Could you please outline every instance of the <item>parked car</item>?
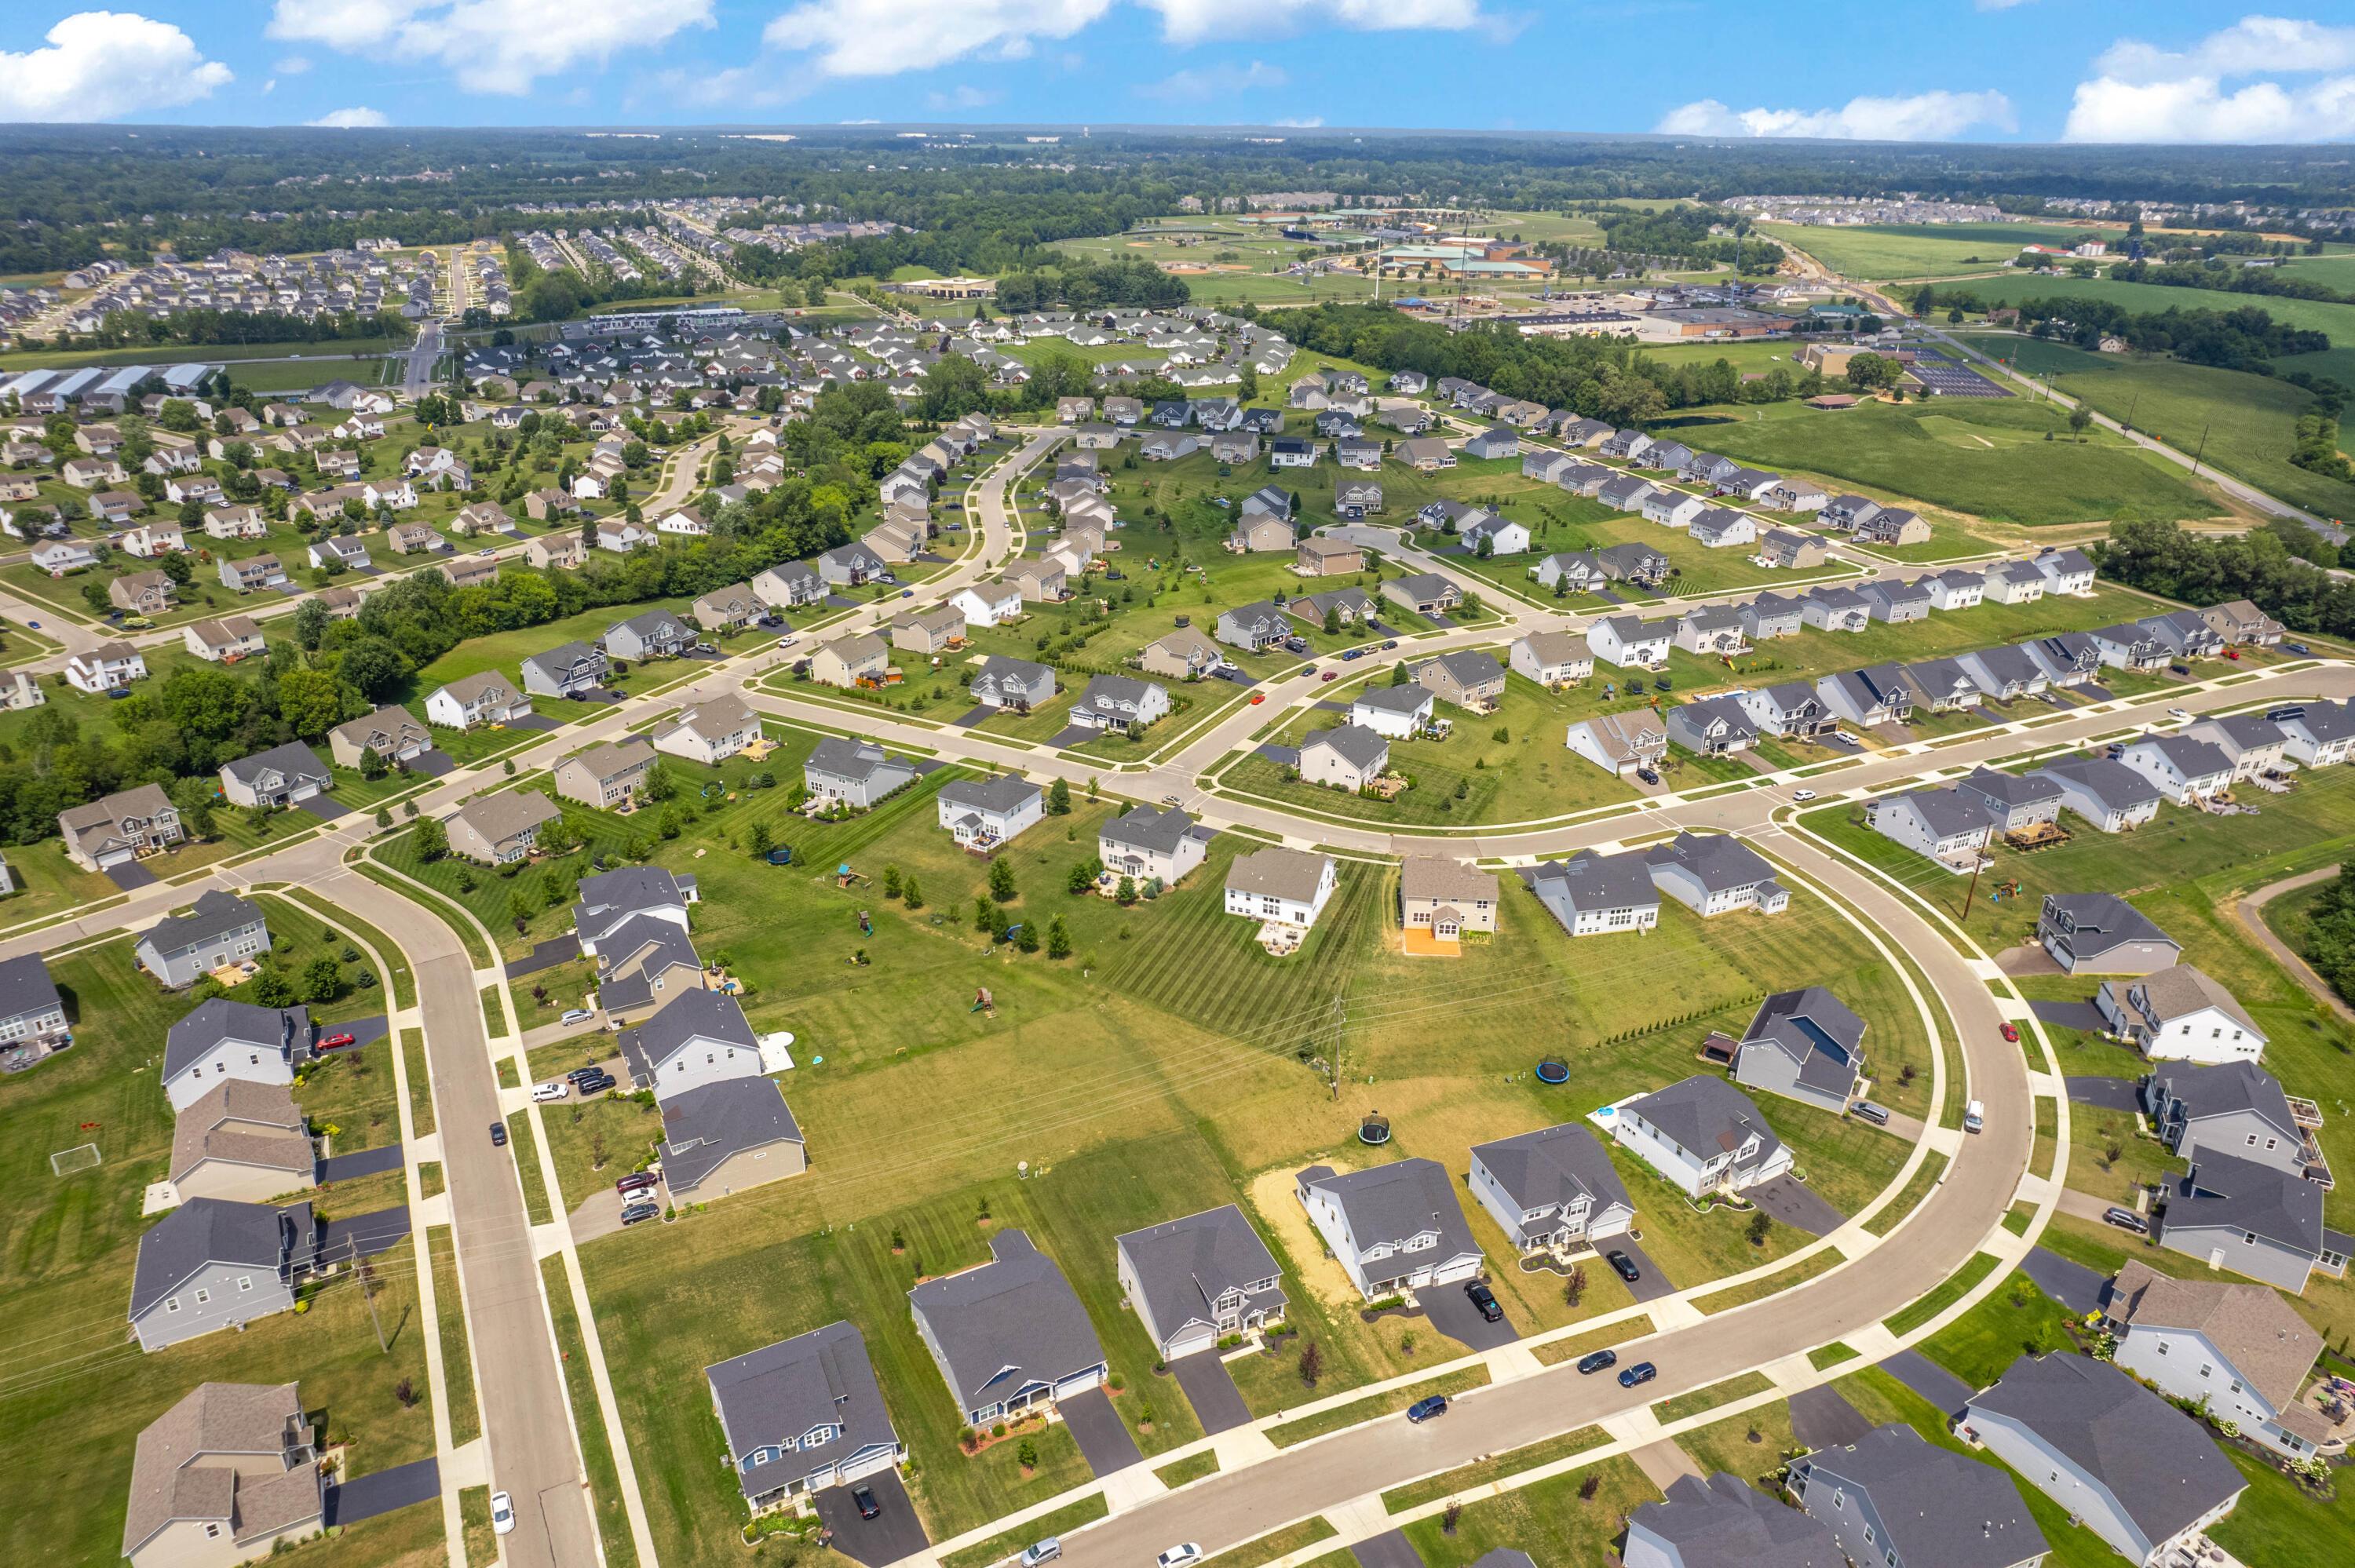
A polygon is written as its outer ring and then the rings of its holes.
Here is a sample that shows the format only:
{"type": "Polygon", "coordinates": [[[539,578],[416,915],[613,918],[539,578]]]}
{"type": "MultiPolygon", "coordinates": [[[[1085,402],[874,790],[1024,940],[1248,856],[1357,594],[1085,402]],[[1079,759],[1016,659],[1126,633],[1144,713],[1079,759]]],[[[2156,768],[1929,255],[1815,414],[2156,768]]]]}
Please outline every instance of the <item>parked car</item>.
{"type": "Polygon", "coordinates": [[[570,1025],[589,1022],[594,1018],[594,1012],[591,1010],[581,1008],[567,1010],[562,1015],[560,1021],[563,1024],[570,1025]]]}
{"type": "Polygon", "coordinates": [[[517,1524],[510,1494],[503,1490],[493,1493],[490,1502],[492,1520],[496,1535],[502,1535],[512,1532],[517,1524]]]}
{"type": "Polygon", "coordinates": [[[1633,1388],[1657,1378],[1657,1368],[1654,1363],[1644,1361],[1625,1369],[1618,1373],[1617,1381],[1622,1387],[1633,1388]]]}
{"type": "Polygon", "coordinates": [[[1617,1359],[1614,1350],[1606,1349],[1591,1352],[1577,1362],[1577,1371],[1582,1374],[1591,1375],[1616,1365],[1617,1359]]]}
{"type": "Polygon", "coordinates": [[[2020,1038],[2017,1026],[2008,1021],[1998,1026],[2002,1038],[2008,1042],[2017,1044],[2020,1038]]]}
{"type": "Polygon", "coordinates": [[[1019,1556],[1022,1568],[1037,1568],[1060,1557],[1062,1552],[1059,1538],[1050,1537],[1028,1546],[1019,1556]]]}
{"type": "Polygon", "coordinates": [[[1465,1294],[1485,1320],[1492,1323],[1503,1321],[1504,1311],[1493,1292],[1486,1284],[1477,1280],[1466,1281],[1465,1294]]]}
{"type": "Polygon", "coordinates": [[[1339,672],[1328,670],[1322,673],[1321,678],[1322,682],[1330,682],[1336,680],[1339,672]]]}
{"type": "Polygon", "coordinates": [[[1159,1553],[1156,1559],[1157,1568],[1184,1568],[1201,1560],[1203,1555],[1202,1548],[1197,1542],[1182,1542],[1159,1553]]]}
{"type": "Polygon", "coordinates": [[[508,1131],[504,1120],[490,1124],[489,1132],[491,1140],[495,1147],[505,1148],[508,1141],[508,1131]]]}
{"type": "Polygon", "coordinates": [[[344,1048],[354,1044],[356,1036],[346,1030],[319,1039],[315,1049],[322,1052],[344,1048]]]}
{"type": "Polygon", "coordinates": [[[881,1510],[872,1488],[862,1482],[852,1490],[852,1499],[862,1520],[873,1520],[879,1517],[881,1510]]]}
{"type": "Polygon", "coordinates": [[[1851,1114],[1875,1126],[1887,1127],[1891,1113],[1886,1109],[1868,1100],[1859,1100],[1849,1107],[1851,1114]]]}
{"type": "Polygon", "coordinates": [[[577,1087],[582,1084],[607,1075],[604,1069],[600,1065],[591,1065],[573,1069],[566,1075],[566,1079],[577,1087]]]}
{"type": "Polygon", "coordinates": [[[1791,798],[1796,804],[1816,800],[1818,792],[1811,789],[1799,789],[1793,791],[1791,798]]]}
{"type": "Polygon", "coordinates": [[[658,1217],[661,1212],[660,1205],[652,1202],[626,1204],[621,1212],[620,1222],[625,1227],[658,1217]]]}
{"type": "Polygon", "coordinates": [[[1661,781],[1659,774],[1650,767],[1640,767],[1636,770],[1639,780],[1648,785],[1657,786],[1661,781]]]}
{"type": "Polygon", "coordinates": [[[617,1180],[614,1184],[616,1192],[627,1200],[632,1194],[651,1191],[659,1184],[659,1177],[651,1172],[642,1171],[630,1174],[617,1180]]]}
{"type": "Polygon", "coordinates": [[[1419,1424],[1444,1414],[1448,1407],[1448,1399],[1444,1395],[1433,1395],[1414,1403],[1407,1409],[1406,1417],[1411,1424],[1419,1424]]]}
{"type": "Polygon", "coordinates": [[[2105,1210],[2103,1217],[2105,1224],[2138,1235],[2148,1235],[2151,1226],[2143,1216],[2125,1208],[2113,1206],[2105,1210]]]}
{"type": "Polygon", "coordinates": [[[2183,723],[2191,722],[2192,715],[2189,711],[2180,707],[2171,707],[2167,710],[2167,715],[2169,719],[2183,723]]]}
{"type": "MultiPolygon", "coordinates": [[[[2286,652],[2301,657],[2311,655],[2309,646],[2301,642],[2293,642],[2286,641],[2281,646],[2286,652]]],[[[37,622],[28,622],[28,625],[37,626],[37,622]]]]}
{"type": "Polygon", "coordinates": [[[1605,1260],[1617,1275],[1625,1281],[1630,1284],[1637,1282],[1641,1277],[1638,1267],[1625,1252],[1615,1249],[1606,1254],[1605,1260]]]}
{"type": "Polygon", "coordinates": [[[601,1072],[592,1077],[579,1081],[578,1089],[584,1098],[603,1094],[616,1086],[616,1079],[611,1075],[601,1072]]]}
{"type": "Polygon", "coordinates": [[[532,1098],[535,1102],[543,1103],[564,1099],[570,1091],[572,1086],[565,1080],[553,1080],[538,1084],[533,1088],[532,1098]]]}

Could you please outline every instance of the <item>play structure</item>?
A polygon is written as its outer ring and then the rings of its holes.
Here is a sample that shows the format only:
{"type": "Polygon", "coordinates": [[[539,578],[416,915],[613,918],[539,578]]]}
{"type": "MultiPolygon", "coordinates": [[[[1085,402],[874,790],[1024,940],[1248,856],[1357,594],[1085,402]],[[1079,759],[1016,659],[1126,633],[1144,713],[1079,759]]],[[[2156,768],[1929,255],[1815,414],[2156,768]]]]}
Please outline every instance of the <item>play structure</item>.
{"type": "Polygon", "coordinates": [[[858,921],[862,934],[870,937],[874,934],[868,909],[861,908],[858,913],[858,921]]]}
{"type": "Polygon", "coordinates": [[[995,1016],[994,998],[990,991],[986,987],[976,989],[975,998],[968,1012],[980,1012],[991,1017],[995,1016]]]}
{"type": "Polygon", "coordinates": [[[1391,1122],[1387,1117],[1376,1112],[1368,1114],[1361,1121],[1358,1135],[1361,1143],[1369,1146],[1380,1146],[1390,1141],[1391,1135],[1391,1122]]]}
{"type": "Polygon", "coordinates": [[[1568,1064],[1560,1058],[1549,1057],[1540,1061],[1535,1071],[1538,1078],[1542,1083],[1557,1086],[1566,1083],[1569,1076],[1568,1064]]]}
{"type": "Polygon", "coordinates": [[[857,873],[846,863],[839,863],[834,875],[838,889],[848,890],[857,884],[867,880],[864,876],[857,873]]]}

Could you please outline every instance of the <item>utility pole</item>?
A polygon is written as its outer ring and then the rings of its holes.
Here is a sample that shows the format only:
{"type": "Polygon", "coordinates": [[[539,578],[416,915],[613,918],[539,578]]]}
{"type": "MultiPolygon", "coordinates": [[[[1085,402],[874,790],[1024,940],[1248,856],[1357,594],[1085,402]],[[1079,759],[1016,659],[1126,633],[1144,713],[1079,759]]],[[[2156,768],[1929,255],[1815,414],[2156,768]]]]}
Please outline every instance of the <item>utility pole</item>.
{"type": "Polygon", "coordinates": [[[1966,900],[1961,917],[1964,922],[1967,920],[1979,875],[1989,857],[1982,851],[1975,859],[1971,880],[1967,889],[1966,900]]]}
{"type": "Polygon", "coordinates": [[[379,1342],[380,1353],[389,1353],[389,1347],[374,1301],[376,1290],[374,1267],[369,1260],[359,1257],[357,1252],[357,1234],[348,1243],[357,1268],[359,1285],[379,1342]]]}
{"type": "Polygon", "coordinates": [[[1343,1033],[1346,1027],[1346,999],[1343,993],[1337,991],[1334,1000],[1334,1037],[1327,1057],[1329,1065],[1328,1080],[1330,1101],[1337,1104],[1339,1084],[1341,1076],[1341,1057],[1343,1033]]]}
{"type": "Polygon", "coordinates": [[[2195,453],[2195,457],[2191,471],[2194,477],[2198,476],[2200,470],[2201,458],[2204,453],[2204,444],[2211,426],[2204,421],[2202,430],[2195,453]]]}

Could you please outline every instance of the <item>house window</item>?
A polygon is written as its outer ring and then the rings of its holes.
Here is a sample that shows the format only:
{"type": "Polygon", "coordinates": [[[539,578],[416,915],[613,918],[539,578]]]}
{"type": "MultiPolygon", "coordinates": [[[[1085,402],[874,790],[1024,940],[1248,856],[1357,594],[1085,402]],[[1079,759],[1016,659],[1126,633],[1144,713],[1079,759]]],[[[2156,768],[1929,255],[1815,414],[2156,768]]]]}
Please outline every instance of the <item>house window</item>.
{"type": "Polygon", "coordinates": [[[201,1305],[208,1303],[209,1299],[209,1291],[206,1288],[198,1288],[195,1293],[195,1298],[197,1304],[201,1305]]]}
{"type": "Polygon", "coordinates": [[[167,1298],[165,1304],[167,1313],[177,1313],[181,1308],[180,1299],[176,1296],[167,1298]]]}
{"type": "Polygon", "coordinates": [[[208,1522],[203,1529],[206,1540],[214,1540],[218,1539],[221,1533],[221,1525],[216,1522],[208,1522]]]}
{"type": "Polygon", "coordinates": [[[240,1277],[238,1284],[240,1292],[247,1292],[252,1290],[253,1285],[251,1277],[248,1276],[240,1277]]]}

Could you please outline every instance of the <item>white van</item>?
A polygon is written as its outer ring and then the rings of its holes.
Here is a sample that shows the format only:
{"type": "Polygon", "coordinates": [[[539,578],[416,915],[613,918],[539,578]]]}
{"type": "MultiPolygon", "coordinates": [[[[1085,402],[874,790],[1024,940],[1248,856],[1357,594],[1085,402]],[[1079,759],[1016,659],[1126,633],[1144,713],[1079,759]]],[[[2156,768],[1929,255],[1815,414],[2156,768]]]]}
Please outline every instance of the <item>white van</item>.
{"type": "Polygon", "coordinates": [[[1976,1098],[1966,1104],[1963,1125],[1966,1132],[1976,1134],[1983,1131],[1985,1112],[1983,1103],[1976,1098]]]}

